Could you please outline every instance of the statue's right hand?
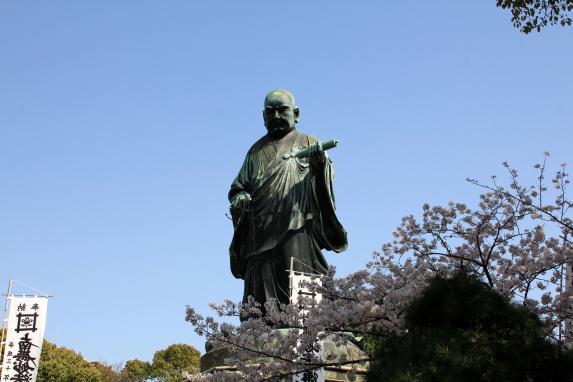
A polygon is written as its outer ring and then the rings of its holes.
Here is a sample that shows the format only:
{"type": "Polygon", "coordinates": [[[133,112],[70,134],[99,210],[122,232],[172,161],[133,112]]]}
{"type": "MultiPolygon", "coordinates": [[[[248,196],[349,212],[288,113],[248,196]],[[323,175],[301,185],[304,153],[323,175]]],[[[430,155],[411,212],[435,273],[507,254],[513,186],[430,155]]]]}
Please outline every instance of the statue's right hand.
{"type": "Polygon", "coordinates": [[[252,200],[250,194],[244,191],[242,191],[233,197],[231,203],[232,208],[240,210],[247,210],[252,200]]]}

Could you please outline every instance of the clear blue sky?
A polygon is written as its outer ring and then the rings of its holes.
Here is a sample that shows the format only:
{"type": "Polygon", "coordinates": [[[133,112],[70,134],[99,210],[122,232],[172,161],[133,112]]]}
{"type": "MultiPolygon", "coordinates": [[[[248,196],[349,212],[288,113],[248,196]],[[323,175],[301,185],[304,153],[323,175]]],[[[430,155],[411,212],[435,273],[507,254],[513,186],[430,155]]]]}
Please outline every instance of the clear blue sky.
{"type": "Polygon", "coordinates": [[[226,216],[228,188],[251,144],[265,132],[261,112],[264,95],[273,88],[288,88],[296,95],[301,111],[300,130],[325,139],[336,137],[342,144],[331,153],[337,173],[335,189],[339,217],[349,233],[350,248],[343,254],[326,254],[341,276],[362,268],[407,213],[420,214],[422,203],[441,204],[453,199],[473,204],[480,190],[464,182],[465,177],[485,178],[504,172],[500,164],[505,159],[533,178],[532,165],[549,149],[553,166],[573,160],[573,29],[552,28],[525,36],[512,27],[509,13],[495,7],[495,1],[289,1],[56,1],[2,1],[0,5],[0,288],[12,278],[56,295],[50,302],[46,335],[51,342],[80,351],[87,359],[115,362],[136,358],[150,360],[156,350],[181,341],[203,350],[203,342],[183,320],[186,303],[207,313],[209,301],[241,300],[242,281],[233,279],[228,267],[228,246],[233,228],[226,216]]]}

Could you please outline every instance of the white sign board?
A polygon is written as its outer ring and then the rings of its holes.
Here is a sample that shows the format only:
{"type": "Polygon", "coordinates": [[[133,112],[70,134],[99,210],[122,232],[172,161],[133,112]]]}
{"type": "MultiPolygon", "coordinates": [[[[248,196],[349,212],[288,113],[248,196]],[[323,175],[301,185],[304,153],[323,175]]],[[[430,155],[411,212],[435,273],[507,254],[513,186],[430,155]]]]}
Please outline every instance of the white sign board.
{"type": "MultiPolygon", "coordinates": [[[[311,297],[317,305],[322,300],[322,295],[315,292],[311,292],[306,286],[302,287],[301,285],[301,281],[310,282],[321,284],[321,280],[314,275],[297,272],[291,271],[289,273],[290,289],[290,304],[298,304],[301,297],[311,297]]],[[[325,382],[324,369],[322,368],[309,370],[293,375],[293,382],[325,382]]],[[[308,363],[313,357],[323,358],[323,345],[320,341],[316,341],[314,345],[309,347],[302,356],[301,359],[302,363],[308,363]]],[[[303,310],[303,316],[307,315],[303,310]]]]}
{"type": "Polygon", "coordinates": [[[573,317],[573,265],[569,263],[566,266],[566,285],[565,290],[566,294],[570,296],[568,300],[567,312],[567,317],[565,321],[564,341],[566,346],[571,349],[573,348],[573,319],[570,317],[573,317]]]}
{"type": "MultiPolygon", "coordinates": [[[[324,368],[319,368],[306,371],[293,375],[293,382],[325,382],[324,368]]],[[[317,352],[317,349],[309,349],[307,353],[309,356],[312,354],[316,356],[320,359],[323,359],[322,342],[316,342],[321,347],[317,352]]],[[[304,355],[302,360],[304,363],[305,359],[304,355]]]]}
{"type": "Polygon", "coordinates": [[[304,296],[305,297],[312,297],[317,304],[322,300],[322,295],[318,293],[309,291],[308,287],[300,285],[302,280],[309,283],[314,282],[321,286],[321,279],[315,275],[293,271],[289,271],[290,297],[290,304],[297,304],[299,299],[304,296]]]}
{"type": "Polygon", "coordinates": [[[38,370],[46,320],[47,308],[47,298],[41,297],[22,297],[8,296],[9,311],[4,355],[0,382],[35,382],[38,370]]]}

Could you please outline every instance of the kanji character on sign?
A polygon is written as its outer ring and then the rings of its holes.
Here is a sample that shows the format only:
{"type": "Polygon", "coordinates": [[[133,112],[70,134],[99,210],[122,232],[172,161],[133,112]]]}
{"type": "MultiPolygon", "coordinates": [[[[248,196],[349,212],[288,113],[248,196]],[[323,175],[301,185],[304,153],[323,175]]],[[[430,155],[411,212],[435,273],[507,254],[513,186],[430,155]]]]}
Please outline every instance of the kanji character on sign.
{"type": "Polygon", "coordinates": [[[37,347],[37,345],[34,345],[29,337],[29,333],[26,333],[20,340],[18,344],[19,346],[19,350],[15,357],[16,361],[13,366],[13,370],[17,373],[9,380],[16,382],[30,382],[32,379],[32,371],[34,371],[36,366],[36,358],[31,356],[30,353],[32,346],[37,347]]]}
{"type": "Polygon", "coordinates": [[[37,323],[38,313],[28,314],[18,313],[16,317],[18,319],[17,323],[17,327],[15,330],[18,334],[22,331],[30,331],[34,332],[38,329],[36,328],[37,323]]]}

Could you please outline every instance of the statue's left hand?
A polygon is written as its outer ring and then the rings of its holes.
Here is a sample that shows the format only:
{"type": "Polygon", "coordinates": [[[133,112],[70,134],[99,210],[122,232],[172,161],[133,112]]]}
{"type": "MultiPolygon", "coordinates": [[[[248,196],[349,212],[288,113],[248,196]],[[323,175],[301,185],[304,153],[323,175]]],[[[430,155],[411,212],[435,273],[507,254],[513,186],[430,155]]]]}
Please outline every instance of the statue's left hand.
{"type": "Polygon", "coordinates": [[[320,141],[316,141],[316,142],[309,146],[309,152],[308,157],[310,164],[315,166],[317,165],[321,165],[325,162],[326,158],[326,155],[324,150],[320,141]]]}
{"type": "Polygon", "coordinates": [[[246,211],[249,207],[252,200],[250,195],[249,193],[245,191],[241,191],[232,198],[231,203],[231,208],[234,209],[238,210],[242,212],[246,211]]]}

